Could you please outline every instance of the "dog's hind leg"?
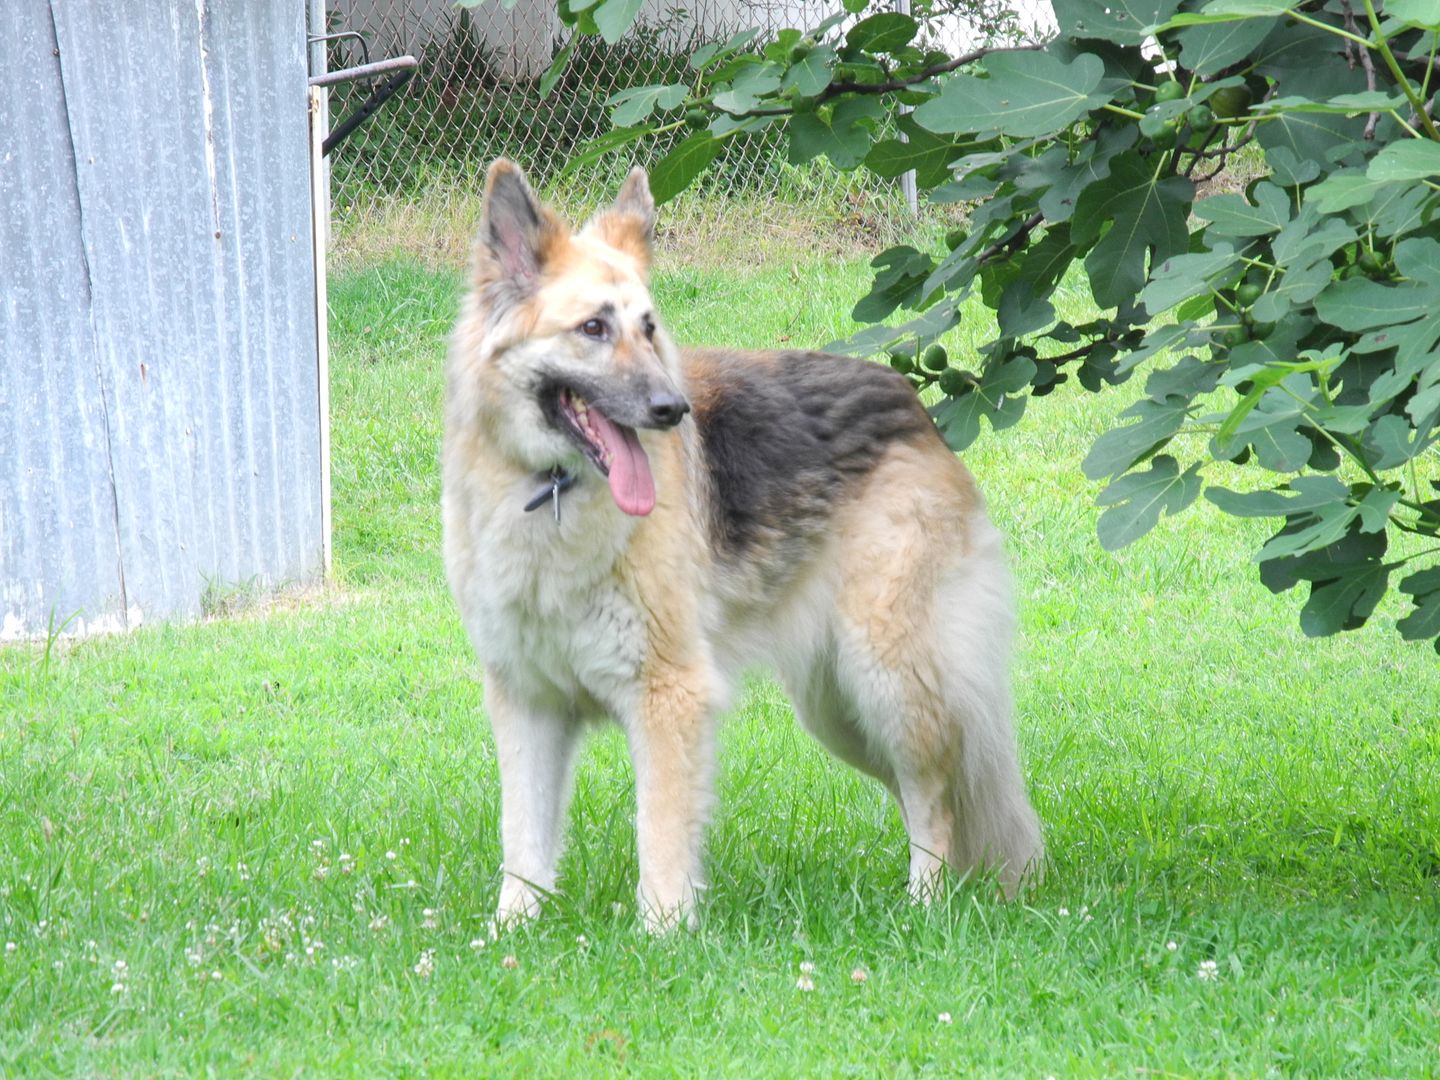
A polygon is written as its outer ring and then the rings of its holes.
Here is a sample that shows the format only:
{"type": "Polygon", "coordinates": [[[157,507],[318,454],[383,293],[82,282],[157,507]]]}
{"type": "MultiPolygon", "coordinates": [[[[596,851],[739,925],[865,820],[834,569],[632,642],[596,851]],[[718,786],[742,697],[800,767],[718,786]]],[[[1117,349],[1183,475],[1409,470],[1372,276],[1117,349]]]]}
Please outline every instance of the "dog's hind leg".
{"type": "Polygon", "coordinates": [[[916,901],[927,900],[938,884],[952,843],[953,813],[947,797],[948,774],[941,758],[908,748],[901,739],[883,733],[890,723],[880,718],[910,715],[899,673],[877,662],[868,645],[853,641],[843,648],[845,673],[841,674],[832,658],[817,664],[805,678],[786,680],[801,725],[838,759],[879,780],[895,799],[910,840],[909,890],[916,901]]]}
{"type": "Polygon", "coordinates": [[[889,760],[911,844],[910,891],[918,900],[930,895],[945,863],[963,875],[992,870],[1007,894],[1013,896],[1025,876],[1039,870],[1042,851],[1038,823],[1026,794],[1012,724],[1008,678],[1014,619],[1010,583],[999,541],[964,473],[946,451],[914,447],[915,455],[899,450],[877,468],[870,492],[840,526],[842,545],[834,630],[837,652],[834,667],[843,690],[854,703],[868,747],[889,760]]]}
{"type": "Polygon", "coordinates": [[[536,916],[543,898],[554,890],[572,781],[571,771],[581,725],[560,711],[520,704],[508,693],[500,676],[490,671],[485,680],[485,699],[496,745],[501,784],[501,828],[503,871],[496,920],[501,927],[536,916]]]}
{"type": "Polygon", "coordinates": [[[838,703],[831,715],[830,731],[819,739],[842,759],[881,779],[896,800],[909,838],[909,893],[916,902],[928,901],[938,886],[954,841],[955,815],[948,793],[958,766],[956,749],[947,737],[942,703],[929,691],[908,657],[886,655],[864,627],[843,621],[836,631],[839,639],[838,659],[834,667],[838,703]],[[849,730],[847,752],[842,752],[834,734],[837,726],[849,730]]]}
{"type": "Polygon", "coordinates": [[[860,626],[851,626],[841,632],[846,639],[836,671],[859,719],[871,758],[885,757],[889,767],[860,766],[875,775],[894,777],[889,784],[900,808],[910,841],[909,890],[913,900],[924,901],[932,896],[947,864],[962,875],[994,870],[1007,895],[1014,895],[1022,876],[1037,865],[1041,850],[1038,824],[1028,802],[1012,733],[1005,671],[986,660],[987,646],[979,645],[979,655],[954,648],[952,641],[930,642],[924,633],[913,635],[902,652],[887,652],[860,626]]]}

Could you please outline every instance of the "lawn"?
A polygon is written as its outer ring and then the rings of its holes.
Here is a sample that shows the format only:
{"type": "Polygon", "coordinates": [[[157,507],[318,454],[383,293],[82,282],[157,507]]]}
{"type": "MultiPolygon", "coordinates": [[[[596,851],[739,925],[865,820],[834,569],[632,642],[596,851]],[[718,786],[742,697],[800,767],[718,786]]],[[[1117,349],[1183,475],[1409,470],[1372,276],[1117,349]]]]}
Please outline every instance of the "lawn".
{"type": "MultiPolygon", "coordinates": [[[[1009,541],[1021,590],[1024,633],[1016,671],[1020,741],[1052,859],[1047,881],[1023,902],[1004,906],[961,886],[926,910],[906,904],[904,832],[876,787],[823,755],[798,729],[775,686],[757,678],[722,734],[721,798],[708,849],[711,881],[699,931],[650,940],[636,926],[632,777],[618,733],[598,731],[581,763],[560,899],[538,925],[491,942],[485,935],[498,881],[497,778],[475,666],[444,585],[439,549],[437,454],[442,357],[460,278],[390,261],[331,278],[336,575],[330,586],[265,602],[219,591],[214,619],[111,638],[0,649],[0,1075],[530,1075],[1216,1075],[1434,1075],[1440,1055],[1440,671],[1429,647],[1400,642],[1387,606],[1363,632],[1311,642],[1295,626],[1299,595],[1269,595],[1246,560],[1264,523],[1236,523],[1201,503],[1117,556],[1094,540],[1094,489],[1077,467],[1087,445],[1131,396],[1055,392],[1016,430],[984,438],[967,456],[1009,541]],[[805,963],[815,989],[796,987],[805,963]]],[[[845,333],[864,263],[774,256],[745,271],[698,263],[662,266],[655,288],[662,313],[681,340],[747,346],[818,346],[845,333]]]]}

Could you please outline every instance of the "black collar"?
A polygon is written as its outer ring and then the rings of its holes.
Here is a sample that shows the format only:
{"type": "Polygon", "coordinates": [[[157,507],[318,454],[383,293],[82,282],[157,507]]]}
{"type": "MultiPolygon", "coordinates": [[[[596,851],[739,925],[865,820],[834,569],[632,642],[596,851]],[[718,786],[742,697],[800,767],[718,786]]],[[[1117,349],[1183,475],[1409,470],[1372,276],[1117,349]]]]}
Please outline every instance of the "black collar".
{"type": "Polygon", "coordinates": [[[557,465],[539,477],[540,486],[524,507],[525,512],[535,511],[553,498],[556,523],[560,522],[560,496],[577,482],[576,476],[557,465]]]}

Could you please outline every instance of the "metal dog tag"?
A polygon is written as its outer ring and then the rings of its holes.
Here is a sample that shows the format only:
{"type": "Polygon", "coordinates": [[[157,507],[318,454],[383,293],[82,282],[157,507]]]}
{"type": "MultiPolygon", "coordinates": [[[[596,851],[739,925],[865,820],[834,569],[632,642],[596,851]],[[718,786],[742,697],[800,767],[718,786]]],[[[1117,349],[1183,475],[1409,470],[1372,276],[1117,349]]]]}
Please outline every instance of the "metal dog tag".
{"type": "Polygon", "coordinates": [[[548,482],[544,482],[537,492],[524,506],[524,512],[531,512],[542,506],[548,501],[552,501],[555,520],[558,526],[561,519],[560,496],[576,482],[576,477],[558,466],[551,469],[548,475],[548,482]]]}

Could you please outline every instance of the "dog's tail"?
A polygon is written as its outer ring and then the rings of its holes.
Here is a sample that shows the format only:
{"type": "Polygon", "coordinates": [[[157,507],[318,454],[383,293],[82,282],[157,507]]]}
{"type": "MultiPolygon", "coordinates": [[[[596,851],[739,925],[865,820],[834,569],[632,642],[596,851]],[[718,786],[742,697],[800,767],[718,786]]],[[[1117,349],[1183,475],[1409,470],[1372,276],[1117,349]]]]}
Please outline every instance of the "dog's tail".
{"type": "Polygon", "coordinates": [[[952,809],[955,825],[947,861],[956,872],[965,877],[993,875],[1007,897],[1012,899],[1025,887],[1040,882],[1044,869],[1044,848],[1038,819],[1027,798],[1015,754],[981,763],[967,762],[966,773],[952,788],[952,809]]]}
{"type": "Polygon", "coordinates": [[[1039,821],[1026,792],[1015,731],[1009,674],[1015,621],[1011,580],[1000,550],[998,536],[986,528],[976,554],[942,585],[939,606],[949,633],[935,635],[946,683],[947,707],[959,715],[960,767],[949,788],[953,825],[947,862],[960,875],[993,874],[1008,896],[1013,897],[1026,882],[1037,882],[1043,872],[1044,850],[1039,821]]]}

